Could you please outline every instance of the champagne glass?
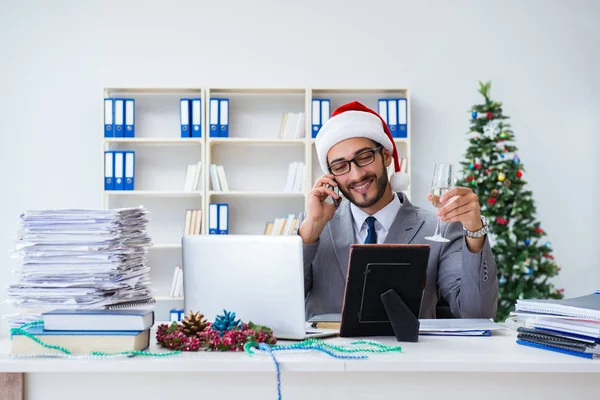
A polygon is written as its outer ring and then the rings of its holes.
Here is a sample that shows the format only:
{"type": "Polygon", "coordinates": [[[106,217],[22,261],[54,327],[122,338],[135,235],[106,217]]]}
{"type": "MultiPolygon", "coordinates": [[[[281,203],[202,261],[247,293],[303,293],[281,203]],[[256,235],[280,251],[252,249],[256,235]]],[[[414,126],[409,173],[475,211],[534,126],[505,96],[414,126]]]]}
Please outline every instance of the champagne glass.
{"type": "MultiPolygon", "coordinates": [[[[440,197],[445,193],[451,189],[454,181],[454,169],[452,164],[446,163],[436,163],[435,165],[431,188],[431,202],[436,208],[440,208],[443,205],[439,203],[440,197]]],[[[438,242],[448,242],[450,241],[440,235],[440,219],[438,216],[435,232],[433,236],[424,237],[427,240],[438,242]]]]}

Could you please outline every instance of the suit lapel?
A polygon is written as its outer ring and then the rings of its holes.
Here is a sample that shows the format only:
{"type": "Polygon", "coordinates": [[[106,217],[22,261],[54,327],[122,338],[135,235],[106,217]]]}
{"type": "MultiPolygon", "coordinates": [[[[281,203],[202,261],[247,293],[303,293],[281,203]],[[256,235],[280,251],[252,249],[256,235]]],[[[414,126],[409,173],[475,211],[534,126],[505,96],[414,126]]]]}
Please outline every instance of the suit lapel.
{"type": "Polygon", "coordinates": [[[345,281],[347,277],[347,273],[349,260],[349,251],[350,247],[355,241],[352,214],[350,210],[349,201],[345,201],[344,208],[339,210],[335,215],[330,222],[331,226],[330,233],[335,253],[338,260],[338,264],[345,281]]]}
{"type": "Polygon", "coordinates": [[[385,243],[391,243],[408,244],[413,240],[424,221],[419,219],[415,208],[403,193],[397,193],[402,200],[402,205],[394,221],[391,226],[385,241],[385,243]]]}

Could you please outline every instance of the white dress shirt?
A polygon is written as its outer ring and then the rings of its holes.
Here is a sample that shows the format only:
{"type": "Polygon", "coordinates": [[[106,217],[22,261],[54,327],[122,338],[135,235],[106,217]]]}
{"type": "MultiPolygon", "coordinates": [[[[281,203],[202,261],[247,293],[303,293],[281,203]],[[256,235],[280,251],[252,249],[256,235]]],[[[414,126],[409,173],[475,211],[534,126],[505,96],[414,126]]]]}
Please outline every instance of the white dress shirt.
{"type": "MultiPolygon", "coordinates": [[[[380,244],[384,242],[391,226],[394,221],[401,206],[401,203],[396,193],[394,191],[392,201],[372,216],[376,219],[375,224],[374,223],[377,236],[377,243],[380,244]]],[[[362,244],[366,239],[368,232],[368,227],[365,219],[370,216],[352,203],[350,205],[354,223],[354,235],[356,243],[362,244]]]]}

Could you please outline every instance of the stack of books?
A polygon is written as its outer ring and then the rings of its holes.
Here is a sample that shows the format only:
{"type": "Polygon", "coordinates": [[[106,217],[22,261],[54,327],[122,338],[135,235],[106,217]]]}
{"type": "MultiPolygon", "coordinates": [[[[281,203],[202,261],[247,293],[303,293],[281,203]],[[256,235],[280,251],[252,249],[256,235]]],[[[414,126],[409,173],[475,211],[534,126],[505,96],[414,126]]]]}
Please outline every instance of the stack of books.
{"type": "Polygon", "coordinates": [[[588,358],[600,358],[600,290],[592,294],[574,298],[564,299],[539,299],[517,300],[515,311],[510,314],[517,322],[517,343],[521,345],[588,358]]]}
{"type": "Polygon", "coordinates": [[[228,184],[227,179],[223,165],[211,164],[209,168],[209,172],[212,189],[214,191],[229,191],[229,187],[228,184]]]}
{"type": "MultiPolygon", "coordinates": [[[[150,330],[154,323],[154,312],[150,310],[80,310],[58,309],[42,314],[43,324],[23,329],[28,333],[35,336],[47,345],[59,346],[69,351],[73,354],[84,354],[92,352],[101,352],[110,354],[148,349],[150,341],[150,330]]],[[[48,348],[35,341],[17,330],[13,335],[11,353],[16,354],[36,354],[63,353],[58,348],[48,348]]]]}
{"type": "Polygon", "coordinates": [[[198,162],[197,164],[189,164],[187,167],[184,185],[184,192],[194,192],[202,190],[202,163],[198,162]]]}
{"type": "Polygon", "coordinates": [[[176,298],[183,297],[183,273],[181,265],[175,265],[170,293],[170,297],[176,298]]]}
{"type": "Polygon", "coordinates": [[[304,186],[305,166],[304,162],[300,161],[298,162],[291,162],[288,167],[288,174],[286,182],[284,189],[284,192],[304,192],[304,186]]]}
{"type": "Polygon", "coordinates": [[[7,302],[15,305],[19,312],[9,317],[9,325],[14,326],[40,319],[41,313],[59,308],[76,309],[97,309],[113,307],[152,306],[154,301],[151,295],[150,282],[150,268],[147,264],[147,250],[152,244],[147,232],[148,216],[147,210],[142,207],[102,210],[41,210],[27,211],[21,215],[15,257],[20,259],[17,275],[17,281],[9,286],[7,302]]]}
{"type": "Polygon", "coordinates": [[[284,139],[300,139],[305,137],[305,113],[299,113],[289,112],[284,114],[279,134],[279,138],[284,139]]]}
{"type": "Polygon", "coordinates": [[[285,217],[278,217],[273,220],[266,223],[264,234],[267,235],[290,235],[295,234],[299,227],[300,215],[289,214],[285,217]]]}
{"type": "Polygon", "coordinates": [[[185,215],[184,231],[184,235],[199,235],[201,231],[202,213],[202,209],[187,209],[185,215]]]}

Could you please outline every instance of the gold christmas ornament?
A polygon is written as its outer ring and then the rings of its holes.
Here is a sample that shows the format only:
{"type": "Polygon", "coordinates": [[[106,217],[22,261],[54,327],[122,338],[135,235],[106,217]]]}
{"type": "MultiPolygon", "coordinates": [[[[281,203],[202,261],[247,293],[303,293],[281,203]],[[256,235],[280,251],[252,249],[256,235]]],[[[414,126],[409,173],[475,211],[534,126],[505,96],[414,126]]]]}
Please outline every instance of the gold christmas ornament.
{"type": "Polygon", "coordinates": [[[503,182],[505,179],[505,174],[503,173],[501,173],[499,174],[497,179],[501,182],[503,182]]]}

